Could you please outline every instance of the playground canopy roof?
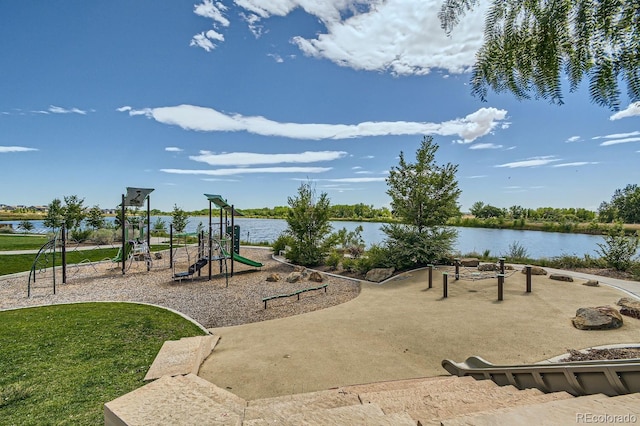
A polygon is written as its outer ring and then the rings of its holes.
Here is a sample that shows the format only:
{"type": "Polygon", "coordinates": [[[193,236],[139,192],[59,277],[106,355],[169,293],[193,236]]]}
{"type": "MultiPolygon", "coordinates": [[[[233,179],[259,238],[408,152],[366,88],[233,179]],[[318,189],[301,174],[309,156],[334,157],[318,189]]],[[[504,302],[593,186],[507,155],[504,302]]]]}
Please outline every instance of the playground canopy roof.
{"type": "Polygon", "coordinates": [[[154,189],[147,188],[143,188],[127,187],[127,192],[124,201],[125,206],[139,207],[143,206],[145,200],[154,189]]]}
{"type": "Polygon", "coordinates": [[[224,210],[228,212],[232,212],[233,215],[238,216],[242,216],[244,215],[227,203],[227,201],[220,195],[208,194],[204,194],[207,199],[214,204],[219,208],[224,210]]]}

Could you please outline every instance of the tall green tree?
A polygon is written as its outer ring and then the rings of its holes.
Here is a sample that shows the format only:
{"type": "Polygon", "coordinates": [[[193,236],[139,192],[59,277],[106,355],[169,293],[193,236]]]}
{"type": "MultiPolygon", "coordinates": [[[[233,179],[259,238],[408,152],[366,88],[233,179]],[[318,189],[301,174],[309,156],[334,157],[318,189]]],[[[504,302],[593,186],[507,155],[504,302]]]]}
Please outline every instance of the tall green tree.
{"type": "Polygon", "coordinates": [[[287,258],[297,264],[305,266],[314,266],[319,264],[323,261],[333,244],[331,236],[332,227],[330,223],[330,200],[326,193],[321,193],[319,197],[310,183],[302,183],[298,189],[297,195],[293,197],[288,197],[288,203],[290,208],[287,212],[286,220],[288,227],[285,233],[291,237],[291,250],[287,251],[287,258]]]}
{"type": "Polygon", "coordinates": [[[74,230],[80,227],[82,222],[86,216],[85,209],[83,205],[85,199],[81,199],[76,195],[72,195],[70,196],[65,196],[64,199],[65,204],[64,211],[64,217],[65,227],[69,230],[74,230]]]}
{"type": "Polygon", "coordinates": [[[60,228],[64,222],[64,210],[61,199],[56,198],[49,203],[47,209],[47,213],[43,221],[44,226],[54,230],[60,228]]]}
{"type": "MultiPolygon", "coordinates": [[[[570,92],[576,90],[583,79],[588,79],[591,100],[601,106],[618,109],[621,95],[620,81],[626,86],[626,93],[632,102],[640,101],[640,20],[640,4],[637,0],[616,1],[602,0],[493,0],[485,19],[484,44],[477,53],[471,79],[472,93],[485,101],[489,89],[498,92],[510,92],[520,99],[542,98],[557,104],[563,104],[562,80],[567,77],[570,92]]],[[[465,13],[480,4],[480,0],[444,0],[439,15],[444,31],[451,32],[465,13]]]]}
{"type": "Polygon", "coordinates": [[[94,206],[90,208],[87,212],[86,221],[88,225],[94,229],[99,229],[104,227],[105,221],[104,214],[98,205],[94,205],[94,206]]]}
{"type": "Polygon", "coordinates": [[[174,204],[172,215],[172,223],[174,230],[178,233],[183,232],[186,227],[188,223],[188,216],[185,211],[174,204]]]}
{"type": "Polygon", "coordinates": [[[617,220],[627,223],[640,223],[640,187],[635,184],[630,184],[622,189],[616,189],[609,203],[605,202],[601,203],[598,210],[599,218],[601,222],[611,222],[617,220]]]}
{"type": "Polygon", "coordinates": [[[461,192],[456,179],[457,166],[450,163],[438,165],[435,158],[438,147],[430,136],[425,136],[416,154],[416,161],[413,163],[406,161],[403,151],[399,156],[399,165],[392,167],[386,180],[388,187],[387,193],[391,198],[392,211],[401,223],[385,225],[381,228],[387,236],[385,243],[396,267],[402,269],[417,264],[424,265],[441,259],[451,250],[457,234],[453,229],[445,226],[449,219],[460,214],[459,206],[457,201],[461,192]]]}

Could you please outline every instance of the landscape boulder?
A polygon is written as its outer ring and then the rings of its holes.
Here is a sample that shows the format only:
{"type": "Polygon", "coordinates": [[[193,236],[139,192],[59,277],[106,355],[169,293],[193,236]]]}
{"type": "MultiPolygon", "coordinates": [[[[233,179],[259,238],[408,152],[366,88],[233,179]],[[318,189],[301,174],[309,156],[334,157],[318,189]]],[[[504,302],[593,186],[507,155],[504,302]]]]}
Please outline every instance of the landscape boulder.
{"type": "Polygon", "coordinates": [[[289,283],[295,283],[299,281],[303,278],[303,273],[298,271],[292,271],[285,279],[285,281],[289,283]]]}
{"type": "Polygon", "coordinates": [[[624,315],[632,317],[640,320],[640,302],[634,300],[630,298],[625,298],[620,299],[617,303],[618,306],[620,306],[620,313],[624,315]]]}
{"type": "Polygon", "coordinates": [[[368,281],[376,282],[380,282],[392,276],[396,269],[392,267],[390,268],[375,268],[367,272],[365,278],[368,281]]]}
{"type": "Polygon", "coordinates": [[[463,258],[459,260],[460,264],[460,266],[467,267],[478,267],[478,266],[480,262],[478,258],[463,258]]]}
{"type": "Polygon", "coordinates": [[[155,252],[154,254],[154,258],[157,260],[159,260],[163,258],[163,256],[161,252],[155,252]]]}
{"type": "Polygon", "coordinates": [[[591,307],[579,308],[576,313],[576,315],[572,320],[574,327],[581,330],[598,330],[615,329],[620,328],[623,324],[623,320],[619,312],[614,308],[607,306],[602,306],[598,307],[591,307]]]}
{"type": "MultiPolygon", "coordinates": [[[[534,275],[547,275],[547,271],[540,267],[536,267],[535,266],[531,267],[531,274],[534,275]]],[[[525,275],[527,271],[525,270],[528,268],[523,268],[521,272],[525,275]]]]}
{"type": "Polygon", "coordinates": [[[281,278],[279,274],[275,273],[271,273],[267,276],[266,281],[269,282],[276,282],[280,281],[281,278]]]}
{"type": "Polygon", "coordinates": [[[583,283],[583,285],[593,287],[598,287],[599,285],[599,281],[591,279],[583,283]]]}
{"type": "Polygon", "coordinates": [[[309,274],[308,279],[308,280],[313,282],[322,283],[324,280],[324,275],[317,271],[313,271],[309,274]]]}
{"type": "Polygon", "coordinates": [[[492,263],[486,263],[484,264],[479,264],[477,268],[479,272],[480,271],[498,271],[499,269],[499,265],[492,263]]]}
{"type": "Polygon", "coordinates": [[[560,274],[554,273],[555,274],[550,274],[549,279],[566,282],[572,282],[574,281],[572,277],[568,275],[564,274],[560,274]]]}

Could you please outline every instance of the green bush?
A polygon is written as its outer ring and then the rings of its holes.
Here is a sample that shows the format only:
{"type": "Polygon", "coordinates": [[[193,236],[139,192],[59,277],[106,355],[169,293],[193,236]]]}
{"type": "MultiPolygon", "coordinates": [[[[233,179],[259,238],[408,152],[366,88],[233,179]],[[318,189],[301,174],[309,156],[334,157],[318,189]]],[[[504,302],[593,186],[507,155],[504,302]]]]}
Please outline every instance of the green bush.
{"type": "Polygon", "coordinates": [[[340,264],[341,260],[344,258],[343,254],[336,250],[332,250],[329,255],[325,261],[325,264],[331,268],[331,270],[336,270],[340,264]]]}
{"type": "Polygon", "coordinates": [[[605,261],[608,266],[620,271],[626,271],[632,264],[632,259],[638,251],[638,247],[640,242],[640,238],[637,233],[632,236],[627,236],[623,228],[622,224],[618,223],[608,231],[607,235],[603,236],[605,242],[597,244],[599,248],[597,251],[605,261]]]}
{"type": "Polygon", "coordinates": [[[83,230],[78,228],[73,230],[72,229],[70,236],[72,240],[79,242],[83,242],[87,240],[91,237],[92,231],[91,229],[87,229],[83,230]]]}
{"type": "Polygon", "coordinates": [[[115,239],[114,231],[109,229],[99,229],[92,232],[90,239],[97,244],[104,245],[113,243],[115,239]]]}
{"type": "Polygon", "coordinates": [[[524,259],[528,258],[528,252],[525,246],[518,241],[515,241],[509,244],[508,251],[502,256],[513,260],[517,260],[524,259]]]}
{"type": "Polygon", "coordinates": [[[274,253],[279,254],[280,252],[285,250],[288,245],[290,247],[293,241],[292,237],[282,232],[274,242],[272,246],[274,253]]]}
{"type": "Polygon", "coordinates": [[[342,268],[344,271],[351,272],[357,272],[357,261],[354,259],[346,257],[342,259],[342,268]]]}

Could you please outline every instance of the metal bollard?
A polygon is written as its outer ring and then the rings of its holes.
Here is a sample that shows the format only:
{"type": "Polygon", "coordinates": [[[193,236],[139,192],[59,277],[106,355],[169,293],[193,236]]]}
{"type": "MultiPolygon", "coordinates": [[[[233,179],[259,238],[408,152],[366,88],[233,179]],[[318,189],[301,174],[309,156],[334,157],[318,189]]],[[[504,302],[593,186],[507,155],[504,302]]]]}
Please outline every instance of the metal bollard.
{"type": "Polygon", "coordinates": [[[431,264],[428,265],[428,287],[429,289],[433,287],[432,283],[433,271],[433,265],[431,264]]]}
{"type": "Polygon", "coordinates": [[[503,299],[504,276],[504,274],[499,274],[497,275],[498,281],[498,301],[502,301],[503,299]]]}
{"type": "Polygon", "coordinates": [[[454,260],[455,268],[455,280],[459,280],[459,274],[460,260],[459,258],[455,258],[454,260]]]}
{"type": "Polygon", "coordinates": [[[443,298],[447,298],[448,296],[448,273],[444,272],[443,275],[443,298]]]}
{"type": "Polygon", "coordinates": [[[524,267],[526,268],[526,291],[527,293],[531,293],[532,289],[532,267],[528,265],[524,267]]]}
{"type": "Polygon", "coordinates": [[[500,272],[501,274],[505,274],[505,258],[499,258],[499,262],[500,272]]]}

